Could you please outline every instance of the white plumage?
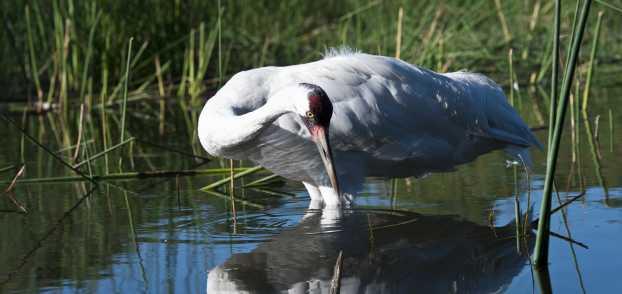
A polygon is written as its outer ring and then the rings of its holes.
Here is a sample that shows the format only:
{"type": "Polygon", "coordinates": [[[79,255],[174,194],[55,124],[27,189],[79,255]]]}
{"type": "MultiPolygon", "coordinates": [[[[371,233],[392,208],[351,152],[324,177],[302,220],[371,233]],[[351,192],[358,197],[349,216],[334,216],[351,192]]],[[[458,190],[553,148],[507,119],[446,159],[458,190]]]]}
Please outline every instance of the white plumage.
{"type": "Polygon", "coordinates": [[[232,77],[206,104],[200,116],[198,131],[202,146],[212,155],[238,159],[249,159],[286,178],[303,182],[316,206],[323,201],[328,206],[337,206],[360,189],[365,176],[381,176],[394,177],[419,176],[426,173],[451,170],[456,166],[473,160],[480,155],[496,149],[504,148],[512,155],[529,162],[528,146],[540,144],[517,113],[508,103],[500,87],[483,75],[466,72],[439,74],[393,58],[371,55],[350,51],[333,50],[328,52],[324,59],[310,63],[281,67],[265,67],[241,72],[232,77]],[[319,86],[329,98],[333,109],[329,127],[330,147],[340,189],[330,179],[330,165],[322,164],[322,149],[318,152],[309,126],[310,96],[318,94],[300,82],[319,86]]]}

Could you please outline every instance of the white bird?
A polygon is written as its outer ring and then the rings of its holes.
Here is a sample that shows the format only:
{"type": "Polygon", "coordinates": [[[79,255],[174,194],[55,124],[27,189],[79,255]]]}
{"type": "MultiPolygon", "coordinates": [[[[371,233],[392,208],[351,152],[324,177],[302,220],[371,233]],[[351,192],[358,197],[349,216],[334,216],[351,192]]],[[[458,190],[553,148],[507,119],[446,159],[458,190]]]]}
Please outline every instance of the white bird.
{"type": "Polygon", "coordinates": [[[364,54],[347,49],[330,50],[321,60],[309,63],[282,67],[264,67],[241,72],[233,76],[204,106],[198,122],[198,135],[203,148],[212,155],[236,159],[248,159],[283,177],[303,183],[311,198],[311,207],[335,207],[349,203],[360,188],[366,176],[396,177],[419,176],[432,172],[451,171],[456,166],[473,160],[480,155],[502,147],[511,155],[529,163],[528,146],[542,146],[514,109],[508,104],[501,88],[484,75],[464,71],[441,74],[389,57],[364,54]]]}

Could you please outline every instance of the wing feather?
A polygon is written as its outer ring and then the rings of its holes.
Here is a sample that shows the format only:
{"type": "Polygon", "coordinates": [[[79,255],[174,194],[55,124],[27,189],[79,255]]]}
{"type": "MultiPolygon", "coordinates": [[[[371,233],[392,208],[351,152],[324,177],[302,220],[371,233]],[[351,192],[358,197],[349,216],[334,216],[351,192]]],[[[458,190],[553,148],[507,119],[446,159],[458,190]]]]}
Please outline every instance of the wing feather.
{"type": "MultiPolygon", "coordinates": [[[[492,81],[482,75],[464,72],[439,74],[393,58],[350,52],[344,55],[334,55],[315,62],[271,69],[271,76],[264,84],[268,93],[274,92],[285,86],[302,82],[317,84],[325,90],[333,103],[334,112],[330,129],[332,147],[345,158],[345,154],[353,154],[370,169],[366,174],[373,175],[375,170],[386,176],[396,175],[423,174],[430,171],[451,170],[456,165],[470,161],[482,154],[492,150],[511,146],[516,154],[525,154],[524,149],[531,145],[542,146],[517,113],[507,102],[502,90],[492,81]]],[[[281,131],[264,136],[257,142],[263,146],[282,146],[282,153],[293,150],[305,155],[289,161],[286,169],[294,171],[302,164],[311,165],[318,162],[313,145],[304,142],[309,139],[304,128],[300,128],[301,123],[294,115],[285,115],[276,122],[275,128],[281,131]]],[[[267,155],[250,156],[262,164],[270,161],[267,155]]]]}

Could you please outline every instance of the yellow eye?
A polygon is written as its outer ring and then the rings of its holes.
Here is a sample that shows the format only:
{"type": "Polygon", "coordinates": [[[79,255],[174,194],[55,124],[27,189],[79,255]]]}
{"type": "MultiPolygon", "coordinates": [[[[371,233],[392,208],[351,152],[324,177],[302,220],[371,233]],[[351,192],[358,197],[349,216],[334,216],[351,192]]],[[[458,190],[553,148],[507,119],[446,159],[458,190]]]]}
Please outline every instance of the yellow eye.
{"type": "Polygon", "coordinates": [[[307,117],[309,118],[313,118],[314,116],[314,115],[311,111],[307,111],[306,114],[307,117]]]}

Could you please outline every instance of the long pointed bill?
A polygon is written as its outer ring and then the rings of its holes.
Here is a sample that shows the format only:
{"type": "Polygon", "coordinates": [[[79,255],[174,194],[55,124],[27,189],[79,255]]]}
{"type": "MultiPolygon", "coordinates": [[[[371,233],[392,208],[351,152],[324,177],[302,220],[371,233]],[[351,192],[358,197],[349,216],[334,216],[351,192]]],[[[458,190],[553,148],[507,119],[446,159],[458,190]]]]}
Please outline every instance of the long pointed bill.
{"type": "Polygon", "coordinates": [[[337,178],[333,159],[329,141],[328,134],[323,126],[315,126],[313,132],[313,138],[318,148],[321,157],[330,180],[333,188],[337,193],[339,195],[341,195],[337,178]]]}

